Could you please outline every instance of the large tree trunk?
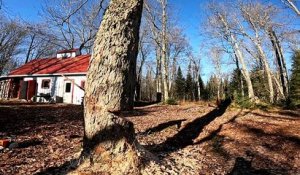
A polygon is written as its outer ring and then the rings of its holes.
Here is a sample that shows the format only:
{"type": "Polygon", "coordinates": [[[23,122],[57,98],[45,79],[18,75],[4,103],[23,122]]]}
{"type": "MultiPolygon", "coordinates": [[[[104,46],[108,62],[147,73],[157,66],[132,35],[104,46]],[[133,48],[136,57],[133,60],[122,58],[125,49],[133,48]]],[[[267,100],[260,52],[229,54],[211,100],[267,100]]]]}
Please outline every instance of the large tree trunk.
{"type": "Polygon", "coordinates": [[[234,41],[233,45],[238,58],[241,65],[241,71],[243,76],[244,76],[247,86],[248,92],[248,96],[251,101],[253,101],[255,96],[254,93],[254,92],[251,80],[250,75],[246,67],[246,65],[243,58],[242,53],[239,48],[239,45],[235,42],[234,41]]]}
{"type": "Polygon", "coordinates": [[[271,70],[269,66],[269,64],[263,50],[259,41],[255,41],[257,42],[254,42],[256,46],[262,61],[266,76],[267,76],[267,78],[269,89],[269,101],[270,103],[274,103],[274,92],[273,83],[272,79],[271,70]]]}
{"type": "Polygon", "coordinates": [[[135,101],[138,101],[136,102],[141,101],[141,81],[139,78],[136,80],[135,93],[135,101]]]}
{"type": "Polygon", "coordinates": [[[162,16],[162,67],[162,73],[163,83],[164,95],[163,93],[164,101],[165,101],[169,99],[169,95],[168,80],[168,74],[169,70],[168,67],[167,50],[167,44],[168,46],[167,39],[167,14],[166,12],[167,0],[162,0],[162,9],[163,7],[162,16]]]}
{"type": "Polygon", "coordinates": [[[198,95],[197,93],[198,97],[199,102],[201,99],[201,94],[200,81],[199,83],[200,75],[198,71],[198,74],[196,82],[197,84],[196,83],[197,89],[197,91],[198,95]]]}
{"type": "Polygon", "coordinates": [[[156,74],[156,100],[157,102],[161,102],[162,98],[162,69],[161,65],[162,67],[161,60],[161,51],[159,46],[157,46],[156,51],[156,57],[157,61],[156,74]]]}
{"type": "Polygon", "coordinates": [[[270,38],[275,54],[279,70],[280,74],[280,78],[282,87],[284,93],[284,97],[285,99],[288,95],[288,76],[285,61],[283,56],[282,49],[281,45],[274,30],[271,28],[269,28],[267,32],[268,32],[270,38]]]}
{"type": "Polygon", "coordinates": [[[94,51],[91,59],[87,77],[87,84],[85,94],[84,122],[85,130],[83,155],[86,159],[79,169],[90,171],[95,174],[103,172],[111,174],[130,174],[138,172],[137,166],[139,162],[136,147],[138,144],[135,138],[133,124],[125,119],[118,116],[120,111],[133,109],[133,104],[135,84],[136,60],[138,52],[139,32],[143,2],[143,0],[132,0],[128,1],[118,0],[111,0],[100,27],[94,45],[94,51]]]}

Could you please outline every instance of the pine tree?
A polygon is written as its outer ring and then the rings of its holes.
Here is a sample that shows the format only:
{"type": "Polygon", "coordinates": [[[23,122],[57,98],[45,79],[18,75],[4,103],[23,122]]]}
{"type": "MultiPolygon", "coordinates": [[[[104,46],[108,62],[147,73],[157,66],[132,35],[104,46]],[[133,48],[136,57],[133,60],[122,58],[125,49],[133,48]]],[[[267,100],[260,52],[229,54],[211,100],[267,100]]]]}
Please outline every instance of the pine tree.
{"type": "Polygon", "coordinates": [[[230,80],[229,85],[228,91],[229,95],[233,95],[234,97],[239,99],[244,97],[244,94],[247,94],[247,89],[245,80],[241,73],[242,72],[238,69],[235,69],[233,72],[230,80]]]}
{"type": "Polygon", "coordinates": [[[184,78],[180,67],[178,67],[177,75],[175,81],[175,94],[177,99],[182,100],[184,99],[185,91],[185,78],[184,78]]]}
{"type": "Polygon", "coordinates": [[[264,72],[260,67],[260,65],[254,67],[250,74],[252,83],[253,84],[253,88],[256,96],[260,99],[266,102],[268,102],[269,96],[268,86],[266,77],[264,72]]]}
{"type": "Polygon", "coordinates": [[[200,99],[207,99],[206,96],[206,89],[203,81],[200,75],[199,77],[199,81],[198,79],[200,87],[200,93],[201,91],[200,95],[200,99]]]}
{"type": "Polygon", "coordinates": [[[289,96],[290,104],[292,107],[300,107],[300,51],[296,51],[293,57],[292,58],[292,72],[290,82],[290,92],[289,96]]]}
{"type": "Polygon", "coordinates": [[[191,73],[191,71],[188,71],[185,83],[185,89],[186,99],[189,100],[193,100],[194,88],[194,83],[191,73]]]}
{"type": "Polygon", "coordinates": [[[207,84],[206,92],[207,94],[207,100],[216,99],[217,97],[218,85],[218,81],[216,76],[214,75],[212,76],[211,76],[207,84]]]}

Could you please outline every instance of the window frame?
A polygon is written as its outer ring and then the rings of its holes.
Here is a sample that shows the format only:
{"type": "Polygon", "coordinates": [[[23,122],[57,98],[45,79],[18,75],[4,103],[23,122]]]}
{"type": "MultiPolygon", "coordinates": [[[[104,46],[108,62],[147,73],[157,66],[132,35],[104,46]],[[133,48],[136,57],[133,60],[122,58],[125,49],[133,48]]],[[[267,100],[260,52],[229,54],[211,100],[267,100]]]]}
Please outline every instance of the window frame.
{"type": "Polygon", "coordinates": [[[51,83],[51,79],[42,79],[41,86],[42,89],[50,89],[51,83]],[[48,87],[45,86],[45,82],[48,82],[48,87]]]}
{"type": "Polygon", "coordinates": [[[65,82],[65,84],[64,93],[71,93],[72,91],[72,83],[70,82],[65,82]],[[70,84],[69,91],[67,92],[67,84],[70,84]]]}

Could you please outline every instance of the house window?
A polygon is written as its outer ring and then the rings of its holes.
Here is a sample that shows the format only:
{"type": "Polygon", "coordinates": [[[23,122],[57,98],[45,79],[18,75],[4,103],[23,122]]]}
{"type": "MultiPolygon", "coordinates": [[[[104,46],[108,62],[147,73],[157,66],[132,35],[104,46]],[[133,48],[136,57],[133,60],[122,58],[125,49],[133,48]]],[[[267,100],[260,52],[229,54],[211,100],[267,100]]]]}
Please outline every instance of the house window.
{"type": "Polygon", "coordinates": [[[66,83],[65,90],[66,93],[70,93],[71,91],[71,83],[66,83]]]}
{"type": "Polygon", "coordinates": [[[81,81],[81,88],[84,89],[85,89],[85,81],[81,81]]]}
{"type": "Polygon", "coordinates": [[[45,79],[43,80],[42,81],[41,88],[44,89],[49,89],[50,87],[50,79],[45,79]]]}

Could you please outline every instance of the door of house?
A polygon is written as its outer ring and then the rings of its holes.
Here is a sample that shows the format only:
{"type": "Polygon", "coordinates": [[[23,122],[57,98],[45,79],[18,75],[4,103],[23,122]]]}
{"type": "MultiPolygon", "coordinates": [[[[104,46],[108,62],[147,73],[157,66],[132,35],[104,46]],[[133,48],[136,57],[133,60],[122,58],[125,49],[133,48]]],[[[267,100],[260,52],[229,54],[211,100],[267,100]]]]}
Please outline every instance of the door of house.
{"type": "Polygon", "coordinates": [[[36,89],[37,85],[36,80],[30,80],[28,81],[27,96],[27,100],[31,100],[32,97],[36,95],[36,89]]]}
{"type": "Polygon", "coordinates": [[[64,89],[63,102],[66,103],[72,103],[73,101],[73,85],[72,81],[68,81],[70,80],[64,82],[64,89]]]}

